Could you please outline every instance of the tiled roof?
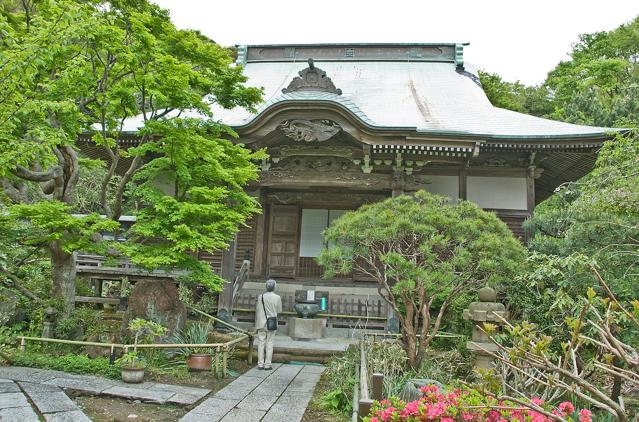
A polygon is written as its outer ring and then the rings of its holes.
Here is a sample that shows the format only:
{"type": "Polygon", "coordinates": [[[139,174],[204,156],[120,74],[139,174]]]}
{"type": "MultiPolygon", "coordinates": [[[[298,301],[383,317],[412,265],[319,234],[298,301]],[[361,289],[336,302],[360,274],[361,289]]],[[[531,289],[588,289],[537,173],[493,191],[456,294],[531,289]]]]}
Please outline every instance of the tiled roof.
{"type": "MultiPolygon", "coordinates": [[[[599,137],[609,132],[608,128],[577,125],[539,118],[499,108],[493,107],[477,82],[477,71],[466,63],[464,71],[459,71],[455,63],[430,61],[377,61],[354,60],[327,61],[315,60],[315,66],[323,70],[342,94],[312,91],[301,91],[283,94],[281,89],[286,88],[299,71],[309,66],[306,61],[247,62],[243,71],[248,78],[247,85],[264,88],[264,102],[254,114],[240,108],[228,110],[213,106],[214,118],[237,129],[249,125],[255,118],[277,104],[314,101],[334,104],[347,109],[365,125],[380,128],[406,128],[419,133],[476,136],[483,139],[500,139],[523,140],[599,137]]],[[[134,118],[125,125],[132,131],[142,123],[134,118]]]]}

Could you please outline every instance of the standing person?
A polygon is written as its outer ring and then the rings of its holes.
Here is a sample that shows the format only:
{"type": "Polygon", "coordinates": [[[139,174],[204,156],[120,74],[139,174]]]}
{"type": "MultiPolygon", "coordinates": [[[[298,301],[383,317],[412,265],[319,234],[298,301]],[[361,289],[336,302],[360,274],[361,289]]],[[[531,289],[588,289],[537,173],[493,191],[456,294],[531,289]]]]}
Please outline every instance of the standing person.
{"type": "Polygon", "coordinates": [[[277,328],[277,317],[278,313],[282,312],[282,306],[281,297],[274,292],[276,286],[276,282],[273,278],[266,281],[266,292],[259,296],[257,300],[255,317],[258,345],[258,369],[271,370],[271,364],[273,349],[273,341],[277,328]]]}

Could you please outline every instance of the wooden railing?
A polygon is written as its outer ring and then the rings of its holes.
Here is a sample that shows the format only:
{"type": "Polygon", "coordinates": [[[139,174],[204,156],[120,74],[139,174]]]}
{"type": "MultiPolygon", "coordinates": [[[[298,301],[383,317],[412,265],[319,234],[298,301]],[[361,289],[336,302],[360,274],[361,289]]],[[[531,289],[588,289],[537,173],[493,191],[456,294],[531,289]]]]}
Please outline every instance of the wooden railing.
{"type": "Polygon", "coordinates": [[[138,267],[125,258],[119,259],[108,259],[104,256],[99,255],[79,253],[76,258],[76,271],[81,274],[87,274],[120,277],[133,275],[133,276],[157,278],[168,278],[173,279],[188,273],[183,270],[173,270],[169,271],[163,270],[148,270],[138,267]]]}
{"type": "MultiPolygon", "coordinates": [[[[230,352],[230,348],[236,344],[248,338],[251,344],[253,338],[247,334],[241,334],[240,336],[227,342],[221,343],[187,344],[136,344],[105,343],[48,338],[21,336],[16,337],[20,340],[20,351],[25,353],[26,349],[27,341],[34,341],[38,342],[101,347],[110,349],[110,362],[112,365],[115,361],[115,349],[121,349],[125,354],[131,349],[169,349],[192,348],[201,348],[215,350],[213,357],[213,373],[216,378],[223,378],[226,376],[228,364],[228,356],[230,352]]],[[[252,354],[249,354],[249,364],[252,364],[252,354]]]]}
{"type": "Polygon", "coordinates": [[[244,259],[242,264],[234,280],[233,285],[233,301],[235,301],[238,296],[239,291],[241,290],[244,284],[248,279],[251,262],[250,260],[244,259]]]}
{"type": "Polygon", "coordinates": [[[362,421],[365,417],[369,416],[372,405],[374,401],[379,401],[383,400],[383,387],[384,375],[380,373],[373,373],[371,378],[371,384],[372,388],[369,388],[369,377],[364,341],[360,342],[360,354],[359,381],[354,390],[353,409],[352,421],[362,421]]]}

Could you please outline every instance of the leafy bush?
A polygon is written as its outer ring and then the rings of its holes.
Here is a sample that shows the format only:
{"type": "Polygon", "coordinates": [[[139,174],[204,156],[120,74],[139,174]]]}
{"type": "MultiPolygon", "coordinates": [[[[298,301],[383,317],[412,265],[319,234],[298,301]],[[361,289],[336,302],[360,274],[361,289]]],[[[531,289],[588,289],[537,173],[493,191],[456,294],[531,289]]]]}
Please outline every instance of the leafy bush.
{"type": "Polygon", "coordinates": [[[108,358],[99,357],[92,359],[84,355],[70,354],[59,356],[54,356],[36,353],[26,352],[24,353],[15,353],[12,357],[14,365],[21,366],[64,371],[70,373],[99,375],[115,379],[120,379],[120,368],[116,365],[110,365],[108,358]]]}
{"type": "Polygon", "coordinates": [[[83,339],[89,336],[104,333],[106,326],[100,322],[103,313],[90,307],[82,306],[74,309],[68,318],[63,319],[56,324],[55,333],[57,338],[68,339],[83,339]]]}
{"type": "Polygon", "coordinates": [[[423,398],[407,403],[394,398],[374,404],[370,416],[363,420],[370,422],[391,421],[437,421],[444,422],[467,421],[480,421],[484,422],[513,421],[547,422],[557,420],[553,417],[559,417],[566,421],[591,422],[592,413],[585,408],[577,412],[574,405],[569,402],[562,402],[557,408],[553,408],[536,399],[525,405],[495,398],[471,389],[458,389],[448,392],[440,392],[436,386],[432,385],[421,388],[423,398]]]}
{"type": "MultiPolygon", "coordinates": [[[[406,354],[399,342],[395,341],[372,341],[367,339],[362,340],[366,353],[369,376],[374,372],[384,373],[384,396],[399,396],[408,380],[415,378],[420,379],[425,378],[445,384],[449,384],[460,378],[465,378],[471,371],[471,361],[468,356],[461,353],[457,350],[439,351],[429,351],[422,363],[419,371],[413,371],[406,364],[406,354]]],[[[352,399],[353,389],[358,380],[357,375],[360,362],[360,347],[350,347],[344,354],[332,358],[329,362],[323,376],[326,377],[328,390],[322,397],[321,403],[325,408],[347,414],[352,412],[352,399]]]]}
{"type": "MultiPolygon", "coordinates": [[[[183,330],[175,334],[174,335],[174,342],[181,344],[204,344],[208,343],[208,338],[211,327],[211,323],[201,323],[193,323],[189,325],[183,330]]],[[[206,348],[181,348],[177,350],[179,354],[186,357],[192,354],[201,354],[210,353],[211,350],[206,348]]]]}

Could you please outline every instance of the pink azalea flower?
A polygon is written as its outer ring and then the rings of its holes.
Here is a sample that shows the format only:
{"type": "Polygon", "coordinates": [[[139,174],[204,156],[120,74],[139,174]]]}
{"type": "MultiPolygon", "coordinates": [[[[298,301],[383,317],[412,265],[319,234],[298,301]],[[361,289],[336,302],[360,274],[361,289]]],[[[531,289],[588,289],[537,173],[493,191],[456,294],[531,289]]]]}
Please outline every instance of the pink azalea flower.
{"type": "Polygon", "coordinates": [[[566,401],[559,404],[559,408],[564,414],[570,414],[574,413],[575,409],[573,404],[570,402],[566,401]]]}
{"type": "Polygon", "coordinates": [[[379,419],[376,417],[372,417],[370,420],[370,422],[379,422],[379,419]]]}
{"type": "Polygon", "coordinates": [[[530,400],[536,405],[540,405],[544,402],[543,401],[541,398],[537,397],[534,397],[530,400]]]}
{"type": "Polygon", "coordinates": [[[590,410],[586,409],[581,409],[579,412],[579,418],[580,422],[591,422],[592,420],[592,414],[590,410]]]}
{"type": "Polygon", "coordinates": [[[469,413],[463,413],[462,416],[463,420],[469,421],[473,419],[473,415],[469,413]]]}
{"type": "Polygon", "coordinates": [[[449,417],[444,417],[439,420],[442,422],[454,422],[454,419],[449,417]]]}

